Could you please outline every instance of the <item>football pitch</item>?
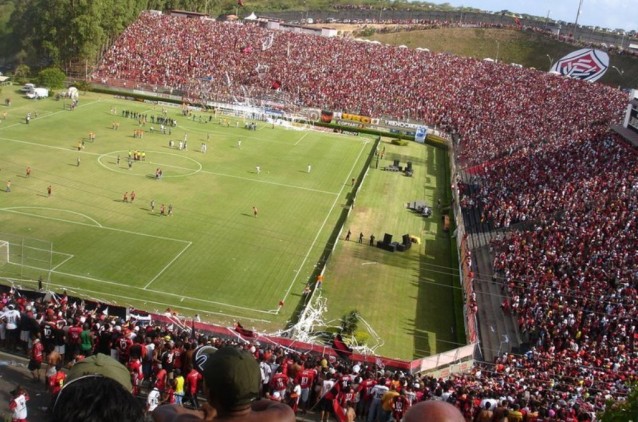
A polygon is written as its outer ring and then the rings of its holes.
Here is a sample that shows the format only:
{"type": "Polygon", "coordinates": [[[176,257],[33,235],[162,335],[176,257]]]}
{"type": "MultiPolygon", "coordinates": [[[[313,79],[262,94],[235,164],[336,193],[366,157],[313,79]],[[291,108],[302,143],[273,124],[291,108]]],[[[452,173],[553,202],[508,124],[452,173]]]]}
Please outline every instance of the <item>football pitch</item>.
{"type": "MultiPolygon", "coordinates": [[[[283,328],[291,318],[353,191],[352,180],[360,175],[373,148],[373,139],[316,131],[285,129],[258,122],[256,131],[244,129],[244,120],[214,116],[210,113],[193,111],[194,118],[183,117],[179,107],[166,107],[90,93],[81,96],[79,105],[73,112],[64,107],[64,100],[28,100],[4,87],[3,97],[11,96],[14,105],[0,109],[8,114],[0,124],[0,207],[0,242],[9,241],[9,262],[0,261],[0,276],[30,289],[41,274],[47,280],[49,289],[160,313],[171,307],[184,315],[200,314],[202,319],[229,326],[239,320],[245,326],[271,332],[283,328]],[[150,121],[150,116],[164,116],[178,120],[170,133],[160,133],[160,125],[150,121]],[[146,126],[140,126],[137,119],[122,116],[124,110],[148,115],[146,126]],[[129,163],[129,152],[143,151],[146,159],[129,163]],[[176,146],[186,138],[188,146],[184,151],[176,146]],[[143,138],[134,137],[135,130],[144,130],[143,138]],[[26,113],[33,115],[28,125],[26,113]]],[[[393,346],[386,350],[404,359],[418,353],[418,347],[393,346]]],[[[348,292],[332,291],[335,309],[348,310],[348,292]],[[337,296],[346,297],[343,306],[337,296]]],[[[372,306],[391,310],[397,305],[371,296],[372,306]]],[[[382,335],[392,336],[379,327],[374,315],[371,322],[382,335]]],[[[343,254],[339,246],[331,259],[338,260],[343,254]]],[[[415,333],[406,331],[400,337],[413,337],[415,333]]],[[[346,258],[340,265],[354,268],[346,258]]],[[[455,322],[444,321],[446,331],[455,322]]],[[[381,274],[382,280],[399,276],[381,274]]],[[[409,145],[425,151],[425,146],[409,145]]],[[[420,251],[411,257],[418,260],[420,251]]]]}

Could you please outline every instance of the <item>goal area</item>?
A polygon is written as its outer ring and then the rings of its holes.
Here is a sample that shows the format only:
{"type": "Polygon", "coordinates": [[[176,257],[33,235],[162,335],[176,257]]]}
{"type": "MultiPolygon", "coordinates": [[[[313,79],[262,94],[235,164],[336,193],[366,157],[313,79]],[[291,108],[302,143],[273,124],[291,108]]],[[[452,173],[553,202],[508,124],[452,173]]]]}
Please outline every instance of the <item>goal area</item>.
{"type": "Polygon", "coordinates": [[[52,242],[46,240],[31,238],[13,234],[4,233],[0,233],[0,277],[7,279],[20,280],[25,286],[36,287],[38,279],[49,281],[53,266],[53,246],[52,242]]]}

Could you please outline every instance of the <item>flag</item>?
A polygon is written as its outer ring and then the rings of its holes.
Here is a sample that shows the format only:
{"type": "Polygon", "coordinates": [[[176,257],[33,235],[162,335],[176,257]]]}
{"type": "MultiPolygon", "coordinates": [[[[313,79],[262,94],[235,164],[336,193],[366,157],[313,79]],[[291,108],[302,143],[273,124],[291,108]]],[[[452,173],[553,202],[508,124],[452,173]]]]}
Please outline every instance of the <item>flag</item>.
{"type": "Polygon", "coordinates": [[[109,307],[107,306],[102,312],[103,315],[108,316],[109,314],[109,307]]]}
{"type": "Polygon", "coordinates": [[[272,82],[271,89],[275,90],[279,90],[281,87],[281,81],[277,80],[275,80],[272,82]]]}
{"type": "Polygon", "coordinates": [[[514,22],[515,20],[516,25],[520,27],[521,25],[520,19],[518,17],[514,17],[514,22]]]}
{"type": "Polygon", "coordinates": [[[254,332],[250,330],[244,329],[244,327],[240,324],[242,323],[237,322],[235,329],[236,332],[243,336],[248,337],[254,337],[254,332]]]}
{"type": "Polygon", "coordinates": [[[346,414],[346,409],[340,406],[338,400],[334,399],[332,402],[333,410],[336,417],[339,422],[345,422],[347,421],[346,414]]]}
{"type": "Polygon", "coordinates": [[[348,345],[344,343],[340,334],[337,334],[333,339],[332,346],[337,354],[344,359],[349,359],[352,353],[352,349],[348,345]]]}

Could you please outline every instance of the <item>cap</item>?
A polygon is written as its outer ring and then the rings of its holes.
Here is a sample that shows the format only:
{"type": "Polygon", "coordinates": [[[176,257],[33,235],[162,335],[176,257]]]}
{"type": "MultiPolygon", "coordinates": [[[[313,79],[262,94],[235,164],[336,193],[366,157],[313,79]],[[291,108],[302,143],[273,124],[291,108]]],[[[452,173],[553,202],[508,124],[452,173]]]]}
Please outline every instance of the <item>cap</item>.
{"type": "Polygon", "coordinates": [[[260,373],[259,366],[253,355],[246,351],[231,347],[223,347],[207,359],[204,368],[204,380],[212,399],[217,401],[226,409],[232,409],[238,406],[247,405],[259,397],[260,373]]]}
{"type": "Polygon", "coordinates": [[[98,353],[82,360],[74,364],[69,371],[67,378],[67,383],[73,380],[86,375],[92,375],[96,374],[113,379],[119,383],[128,391],[132,391],[131,377],[129,371],[123,364],[104,354],[98,353]]]}
{"type": "Polygon", "coordinates": [[[201,346],[195,349],[192,356],[192,362],[193,366],[200,374],[204,374],[204,368],[207,361],[217,350],[217,348],[211,346],[205,345],[206,346],[201,346]]]}

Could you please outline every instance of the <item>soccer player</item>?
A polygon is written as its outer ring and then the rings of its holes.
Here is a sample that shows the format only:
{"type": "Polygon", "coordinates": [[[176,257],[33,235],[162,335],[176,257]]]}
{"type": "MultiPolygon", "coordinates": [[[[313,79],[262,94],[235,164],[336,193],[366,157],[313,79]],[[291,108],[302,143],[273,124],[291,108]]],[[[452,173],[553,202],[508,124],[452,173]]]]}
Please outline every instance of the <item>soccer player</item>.
{"type": "Polygon", "coordinates": [[[26,171],[26,176],[27,178],[30,177],[31,173],[31,169],[30,166],[27,166],[26,171]]]}
{"type": "Polygon", "coordinates": [[[155,206],[155,201],[153,200],[152,199],[150,203],[151,211],[152,212],[154,212],[155,206]]]}
{"type": "Polygon", "coordinates": [[[308,164],[307,169],[307,173],[310,173],[312,168],[311,164],[308,164]]]}
{"type": "Polygon", "coordinates": [[[50,184],[47,188],[47,192],[49,197],[51,196],[52,192],[52,187],[50,184]]]}
{"type": "Polygon", "coordinates": [[[252,208],[254,216],[255,217],[257,217],[258,213],[258,211],[256,207],[254,205],[252,208]]]}
{"type": "Polygon", "coordinates": [[[135,199],[136,195],[135,191],[133,190],[130,195],[130,196],[131,201],[129,202],[133,203],[135,199]]]}
{"type": "Polygon", "coordinates": [[[125,192],[123,196],[123,197],[122,201],[126,203],[128,203],[128,192],[125,192]]]}
{"type": "Polygon", "coordinates": [[[256,166],[256,173],[259,174],[260,174],[261,170],[260,166],[256,166]]]}

